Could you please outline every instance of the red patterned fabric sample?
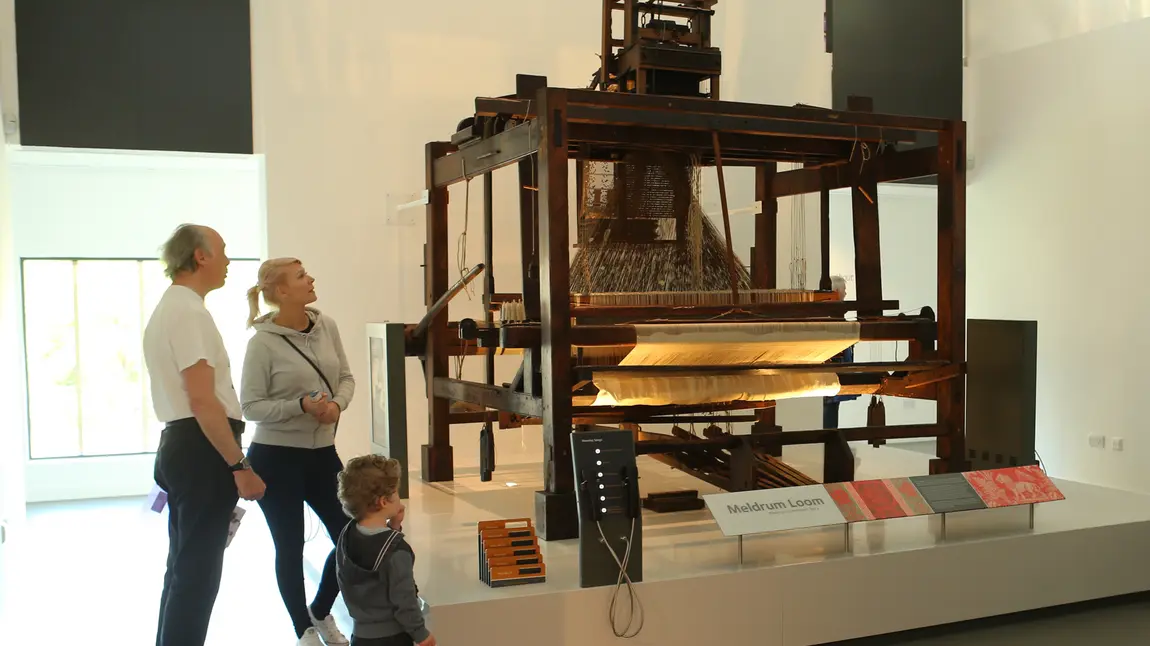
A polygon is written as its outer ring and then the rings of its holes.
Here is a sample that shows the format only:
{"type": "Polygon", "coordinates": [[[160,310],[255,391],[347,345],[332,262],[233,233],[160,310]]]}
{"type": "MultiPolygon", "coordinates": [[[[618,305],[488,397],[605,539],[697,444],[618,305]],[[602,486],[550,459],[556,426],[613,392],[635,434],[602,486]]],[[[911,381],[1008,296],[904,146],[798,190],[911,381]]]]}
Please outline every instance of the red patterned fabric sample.
{"type": "Polygon", "coordinates": [[[993,508],[1064,500],[1065,496],[1037,465],[970,472],[963,474],[988,507],[993,508]]]}
{"type": "Polygon", "coordinates": [[[851,486],[854,483],[831,483],[824,486],[848,523],[867,521],[873,518],[859,499],[851,486]]]}

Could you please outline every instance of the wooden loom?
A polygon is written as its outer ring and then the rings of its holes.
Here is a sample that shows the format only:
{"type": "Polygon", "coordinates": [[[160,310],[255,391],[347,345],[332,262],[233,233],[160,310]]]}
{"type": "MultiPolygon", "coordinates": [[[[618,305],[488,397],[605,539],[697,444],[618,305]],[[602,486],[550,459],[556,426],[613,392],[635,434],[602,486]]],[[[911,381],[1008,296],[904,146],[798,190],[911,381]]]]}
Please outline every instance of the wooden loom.
{"type": "Polygon", "coordinates": [[[680,47],[694,49],[701,62],[686,60],[637,19],[647,2],[604,0],[603,64],[596,85],[613,91],[549,88],[544,77],[519,75],[515,95],[476,99],[474,116],[464,121],[451,140],[426,145],[427,229],[425,284],[428,313],[421,325],[408,327],[407,354],[423,358],[429,407],[429,440],[422,448],[422,478],[429,482],[454,479],[450,425],[483,422],[485,430],[541,423],[544,437],[544,490],[536,494],[536,523],[543,540],[572,539],[578,532],[569,434],[578,426],[614,424],[636,430],[638,451],[723,488],[737,490],[806,483],[809,479],[778,461],[783,445],[823,444],[825,452],[824,481],[852,481],[855,467],[848,441],[879,443],[896,438],[937,438],[937,458],[929,462],[932,474],[967,470],[964,425],[965,285],[965,124],[961,121],[876,114],[864,109],[845,111],[718,101],[717,50],[709,46],[709,20],[714,0],[677,2],[683,13],[697,18],[690,29],[675,32],[680,47]],[[661,406],[592,406],[579,403],[600,369],[621,369],[581,358],[635,347],[638,324],[656,321],[673,324],[841,321],[849,313],[857,314],[859,341],[908,341],[909,356],[902,362],[771,365],[772,370],[836,373],[843,394],[875,394],[937,400],[937,421],[933,424],[780,432],[771,400],[661,406]],[[689,294],[572,294],[572,243],[569,237],[568,160],[620,162],[637,151],[684,155],[718,172],[730,276],[729,288],[689,294]],[[492,172],[514,164],[518,171],[522,294],[499,293],[490,270],[483,271],[484,321],[449,321],[446,304],[464,281],[449,289],[448,185],[483,176],[485,268],[493,266],[492,172]],[[880,265],[877,184],[932,175],[938,178],[938,317],[927,307],[918,315],[885,316],[900,304],[884,297],[880,265]],[[820,192],[822,260],[819,291],[777,290],[776,263],[778,198],[820,192]],[[829,191],[842,188],[852,190],[857,301],[839,301],[829,289],[829,191]],[[757,202],[750,272],[740,280],[730,241],[729,213],[722,169],[726,166],[753,166],[757,202]],[[486,354],[486,384],[449,378],[449,356],[486,354]],[[683,75],[711,83],[707,98],[659,95],[658,78],[673,78],[673,89],[683,87],[683,75]],[[524,360],[513,384],[495,384],[494,354],[521,353],[524,360]],[[641,432],[638,423],[690,424],[697,419],[713,425],[699,438],[678,429],[672,436],[641,432]],[[937,132],[938,146],[897,152],[895,143],[914,141],[918,132],[937,132]],[[724,434],[715,423],[752,422],[750,436],[724,434]],[[625,39],[611,39],[610,15],[624,11],[625,39]],[[495,313],[515,302],[519,315],[497,322],[495,313]],[[778,163],[802,163],[801,169],[780,171],[778,163]],[[864,145],[873,153],[865,158],[856,149],[864,145]]]}

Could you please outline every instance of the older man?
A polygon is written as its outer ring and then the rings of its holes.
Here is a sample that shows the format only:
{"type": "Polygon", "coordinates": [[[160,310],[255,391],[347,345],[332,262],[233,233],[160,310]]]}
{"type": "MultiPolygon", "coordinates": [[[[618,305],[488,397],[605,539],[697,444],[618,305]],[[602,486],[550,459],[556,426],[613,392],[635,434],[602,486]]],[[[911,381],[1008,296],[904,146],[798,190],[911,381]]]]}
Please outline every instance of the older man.
{"type": "Polygon", "coordinates": [[[181,225],[163,246],[162,257],[171,283],[154,310],[144,332],[144,355],[150,379],[152,400],[157,418],[165,424],[156,458],[155,480],[167,492],[169,511],[169,552],[160,609],[156,646],[203,646],[222,573],[223,559],[232,511],[239,497],[255,501],[263,495],[265,485],[248,464],[240,443],[243,426],[241,408],[231,378],[229,356],[213,319],[203,303],[207,293],[224,286],[229,262],[222,237],[210,228],[194,225],[181,225]]]}
{"type": "MultiPolygon", "coordinates": [[[[823,398],[823,429],[839,429],[839,409],[842,402],[858,399],[860,395],[838,395],[823,398]]],[[[832,289],[837,295],[839,300],[846,300],[847,281],[841,276],[831,276],[832,289]]],[[[852,363],[854,359],[854,346],[852,345],[831,359],[831,363],[852,363]]]]}

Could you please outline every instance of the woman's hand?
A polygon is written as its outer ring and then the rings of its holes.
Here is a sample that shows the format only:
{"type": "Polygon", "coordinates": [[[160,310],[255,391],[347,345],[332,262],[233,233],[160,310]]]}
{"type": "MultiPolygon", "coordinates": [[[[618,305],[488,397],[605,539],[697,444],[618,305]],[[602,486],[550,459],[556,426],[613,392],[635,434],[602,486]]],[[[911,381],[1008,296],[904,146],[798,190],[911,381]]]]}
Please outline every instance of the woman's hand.
{"type": "Polygon", "coordinates": [[[314,399],[309,395],[305,395],[302,399],[302,406],[305,413],[309,414],[318,419],[320,414],[326,410],[326,405],[331,403],[327,398],[327,393],[320,393],[319,397],[314,399]]]}
{"type": "Polygon", "coordinates": [[[336,403],[327,400],[319,413],[315,415],[318,421],[323,424],[333,424],[337,422],[340,416],[341,411],[339,407],[336,403]]]}

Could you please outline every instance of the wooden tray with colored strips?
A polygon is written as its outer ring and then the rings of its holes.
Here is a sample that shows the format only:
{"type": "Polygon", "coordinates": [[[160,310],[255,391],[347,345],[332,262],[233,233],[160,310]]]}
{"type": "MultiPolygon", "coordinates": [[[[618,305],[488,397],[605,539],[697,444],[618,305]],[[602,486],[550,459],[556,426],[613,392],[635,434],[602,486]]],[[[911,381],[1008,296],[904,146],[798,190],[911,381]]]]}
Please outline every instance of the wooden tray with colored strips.
{"type": "Polygon", "coordinates": [[[478,564],[480,580],[491,587],[498,587],[543,582],[547,577],[534,526],[529,518],[478,522],[478,564]]]}

